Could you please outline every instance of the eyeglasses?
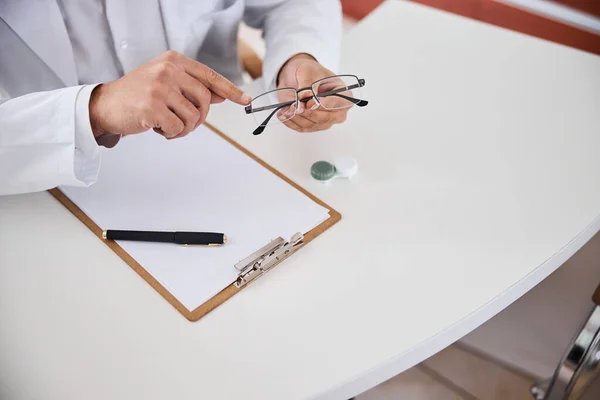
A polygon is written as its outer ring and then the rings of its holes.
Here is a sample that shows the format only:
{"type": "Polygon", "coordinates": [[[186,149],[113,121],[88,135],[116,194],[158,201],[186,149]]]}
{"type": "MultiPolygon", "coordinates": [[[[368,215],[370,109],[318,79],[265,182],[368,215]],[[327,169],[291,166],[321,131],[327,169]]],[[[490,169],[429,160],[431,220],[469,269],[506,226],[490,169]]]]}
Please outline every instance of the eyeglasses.
{"type": "Polygon", "coordinates": [[[260,135],[276,113],[278,117],[273,121],[284,122],[290,120],[313,98],[315,102],[314,109],[321,107],[327,110],[334,110],[348,108],[354,106],[363,107],[367,105],[368,101],[360,99],[360,92],[366,81],[354,75],[337,75],[317,80],[309,87],[299,89],[291,88],[281,88],[264,93],[254,98],[250,104],[245,107],[246,114],[252,114],[258,126],[252,134],[260,135]],[[310,91],[311,94],[301,95],[301,93],[310,91]]]}

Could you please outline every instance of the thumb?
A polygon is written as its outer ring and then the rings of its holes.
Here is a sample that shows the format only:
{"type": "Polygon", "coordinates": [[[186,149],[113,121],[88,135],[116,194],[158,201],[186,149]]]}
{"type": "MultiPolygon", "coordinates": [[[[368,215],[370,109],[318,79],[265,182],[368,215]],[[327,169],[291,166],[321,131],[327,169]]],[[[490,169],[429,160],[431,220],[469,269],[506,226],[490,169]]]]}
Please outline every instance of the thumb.
{"type": "Polygon", "coordinates": [[[296,78],[298,86],[298,89],[306,88],[311,89],[313,83],[321,78],[320,70],[312,65],[304,65],[296,71],[296,78]]]}
{"type": "Polygon", "coordinates": [[[298,98],[299,100],[297,113],[301,114],[305,111],[306,107],[306,101],[300,101],[308,98],[311,103],[313,100],[312,83],[316,80],[315,77],[316,75],[313,68],[309,68],[302,66],[295,71],[296,84],[297,84],[296,88],[302,91],[298,91],[298,98]]]}
{"type": "Polygon", "coordinates": [[[315,105],[314,94],[312,88],[313,83],[320,79],[321,77],[317,68],[299,68],[296,73],[296,76],[298,85],[298,89],[306,89],[298,93],[299,100],[311,98],[306,102],[300,102],[298,108],[298,112],[302,113],[305,109],[308,110],[315,105]]]}

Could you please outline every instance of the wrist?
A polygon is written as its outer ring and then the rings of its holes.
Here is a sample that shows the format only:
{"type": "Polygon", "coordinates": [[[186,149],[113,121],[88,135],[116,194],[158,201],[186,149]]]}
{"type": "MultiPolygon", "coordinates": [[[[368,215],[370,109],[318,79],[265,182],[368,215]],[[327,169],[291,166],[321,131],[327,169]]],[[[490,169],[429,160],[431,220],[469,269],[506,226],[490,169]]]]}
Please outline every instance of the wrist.
{"type": "Polygon", "coordinates": [[[95,140],[98,145],[108,148],[113,148],[119,141],[122,135],[112,133],[103,128],[102,106],[102,102],[101,100],[106,88],[105,84],[100,84],[94,88],[91,94],[89,104],[89,115],[90,123],[95,140]]]}
{"type": "Polygon", "coordinates": [[[90,97],[89,106],[89,115],[90,123],[94,137],[97,138],[104,135],[109,133],[104,130],[101,123],[102,119],[100,110],[101,106],[101,98],[105,88],[105,84],[98,84],[93,90],[90,97]]]}

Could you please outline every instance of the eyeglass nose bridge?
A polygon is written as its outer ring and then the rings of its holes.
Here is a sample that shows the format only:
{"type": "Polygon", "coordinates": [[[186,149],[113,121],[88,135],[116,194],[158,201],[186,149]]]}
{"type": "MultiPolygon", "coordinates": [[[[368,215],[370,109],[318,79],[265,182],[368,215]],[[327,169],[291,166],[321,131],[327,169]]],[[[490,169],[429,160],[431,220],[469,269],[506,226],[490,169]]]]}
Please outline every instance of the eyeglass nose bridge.
{"type": "Polygon", "coordinates": [[[314,99],[317,104],[321,104],[311,85],[310,87],[306,87],[298,89],[297,90],[297,98],[299,102],[303,102],[304,103],[308,102],[311,98],[314,99]],[[302,92],[306,92],[304,91],[309,91],[311,92],[311,96],[306,96],[308,97],[300,98],[298,95],[302,92]]]}
{"type": "MultiPolygon", "coordinates": [[[[311,98],[313,98],[318,104],[319,102],[318,98],[315,94],[311,85],[308,87],[301,88],[299,89],[294,89],[295,91],[296,90],[296,101],[301,101],[306,102],[311,98]],[[298,95],[302,92],[304,92],[305,91],[310,91],[312,96],[301,99],[300,99],[298,95]]],[[[252,114],[254,110],[252,104],[250,104],[246,106],[245,105],[244,110],[246,114],[252,114]]],[[[293,88],[282,88],[285,89],[291,89],[293,88]]]]}

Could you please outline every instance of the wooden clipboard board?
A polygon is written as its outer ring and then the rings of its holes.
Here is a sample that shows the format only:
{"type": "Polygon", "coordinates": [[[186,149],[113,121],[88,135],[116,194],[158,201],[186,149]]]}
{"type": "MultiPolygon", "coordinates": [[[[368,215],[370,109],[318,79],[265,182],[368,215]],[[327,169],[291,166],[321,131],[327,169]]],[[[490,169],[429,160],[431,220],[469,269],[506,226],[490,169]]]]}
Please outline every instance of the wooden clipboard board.
{"type": "MultiPolygon", "coordinates": [[[[190,321],[196,322],[249,285],[238,288],[232,283],[213,297],[195,309],[190,311],[180,302],[127,252],[114,241],[102,239],[102,229],[63,193],[57,187],[48,191],[81,221],[101,240],[108,246],[138,274],[186,318],[190,321]]],[[[329,210],[330,217],[325,221],[304,235],[303,243],[307,244],[338,222],[341,218],[341,214],[308,192],[252,153],[243,147],[210,124],[205,123],[205,125],[232,145],[257,162],[262,166],[321,206],[329,210]]]]}

